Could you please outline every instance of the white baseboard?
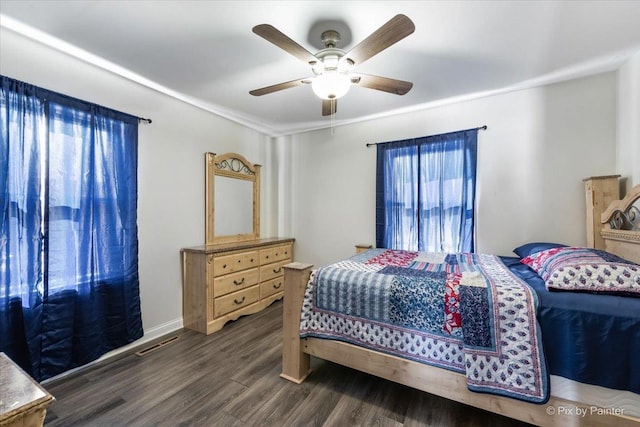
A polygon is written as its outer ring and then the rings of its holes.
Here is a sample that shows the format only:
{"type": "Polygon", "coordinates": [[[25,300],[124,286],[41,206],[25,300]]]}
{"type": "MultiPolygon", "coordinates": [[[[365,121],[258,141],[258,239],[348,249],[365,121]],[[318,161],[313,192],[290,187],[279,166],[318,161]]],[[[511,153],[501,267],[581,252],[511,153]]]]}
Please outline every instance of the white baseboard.
{"type": "Polygon", "coordinates": [[[131,343],[119,348],[113,350],[105,354],[96,360],[87,364],[70,370],[45,380],[40,383],[44,385],[50,382],[62,379],[65,377],[103,362],[114,357],[142,346],[145,344],[163,336],[183,328],[183,318],[178,318],[145,331],[143,337],[131,343]]]}

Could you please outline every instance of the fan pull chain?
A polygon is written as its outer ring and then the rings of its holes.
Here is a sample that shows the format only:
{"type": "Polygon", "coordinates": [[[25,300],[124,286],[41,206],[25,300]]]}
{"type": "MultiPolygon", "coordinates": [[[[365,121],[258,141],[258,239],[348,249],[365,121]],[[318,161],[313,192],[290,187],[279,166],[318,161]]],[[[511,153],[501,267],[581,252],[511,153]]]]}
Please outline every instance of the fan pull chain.
{"type": "Polygon", "coordinates": [[[330,123],[331,131],[331,136],[335,135],[335,128],[334,126],[335,122],[336,106],[336,102],[335,98],[331,100],[331,120],[330,118],[331,124],[330,123]]]}

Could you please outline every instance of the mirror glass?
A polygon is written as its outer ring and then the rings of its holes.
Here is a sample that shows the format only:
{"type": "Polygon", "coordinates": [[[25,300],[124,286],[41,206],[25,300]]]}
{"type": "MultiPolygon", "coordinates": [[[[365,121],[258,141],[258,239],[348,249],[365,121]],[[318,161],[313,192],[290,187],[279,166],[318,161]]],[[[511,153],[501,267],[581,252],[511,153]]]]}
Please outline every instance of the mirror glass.
{"type": "Polygon", "coordinates": [[[249,181],[221,176],[216,176],[214,196],[214,232],[216,236],[225,236],[241,234],[249,234],[253,232],[253,182],[249,181]]]}
{"type": "Polygon", "coordinates": [[[205,228],[205,244],[208,245],[247,241],[259,239],[260,233],[260,165],[252,165],[248,160],[238,153],[228,153],[218,156],[208,151],[205,155],[205,207],[206,211],[205,228]]]}

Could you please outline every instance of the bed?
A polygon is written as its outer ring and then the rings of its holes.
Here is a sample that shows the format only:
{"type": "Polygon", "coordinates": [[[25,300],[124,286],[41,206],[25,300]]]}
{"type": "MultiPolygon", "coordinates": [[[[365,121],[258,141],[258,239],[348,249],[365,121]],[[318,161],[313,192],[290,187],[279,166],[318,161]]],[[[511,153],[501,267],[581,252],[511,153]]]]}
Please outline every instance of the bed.
{"type": "MultiPolygon", "coordinates": [[[[566,280],[582,266],[590,265],[589,277],[607,274],[597,269],[614,267],[623,269],[626,275],[640,273],[631,261],[640,263],[640,233],[638,229],[640,189],[637,185],[625,198],[603,206],[598,213],[602,250],[536,242],[518,247],[518,257],[496,257],[492,255],[406,253],[373,249],[317,271],[310,264],[294,263],[285,266],[285,286],[283,334],[283,378],[300,384],[310,372],[310,356],[321,358],[456,401],[537,425],[595,425],[640,426],[640,365],[637,361],[640,350],[640,281],[624,281],[624,285],[594,280],[566,280]],[[405,319],[400,315],[371,308],[381,295],[401,282],[413,283],[411,276],[440,277],[444,271],[464,273],[459,297],[460,315],[468,319],[481,318],[489,328],[480,329],[482,321],[470,324],[465,331],[455,321],[447,327],[449,334],[433,334],[427,322],[423,336],[410,328],[410,336],[417,337],[408,355],[395,352],[384,340],[372,345],[362,342],[372,335],[389,332],[383,321],[389,317],[402,326],[405,319]],[[522,314],[513,314],[526,328],[519,327],[516,332],[522,336],[522,342],[510,342],[512,335],[502,323],[513,323],[509,316],[495,308],[489,320],[474,311],[482,298],[499,302],[497,294],[506,294],[507,301],[500,301],[500,308],[510,313],[518,310],[533,311],[535,327],[522,314]],[[519,389],[512,380],[504,387],[491,380],[502,370],[484,369],[483,360],[490,364],[497,353],[502,361],[510,351],[517,357],[506,364],[521,370],[514,373],[519,389]],[[384,278],[383,291],[369,295],[362,290],[370,275],[384,278]],[[339,300],[341,291],[320,289],[333,284],[337,290],[342,279],[349,281],[351,300],[347,303],[339,300]],[[523,302],[508,306],[513,299],[509,280],[526,284],[514,290],[523,302]],[[325,325],[331,322],[341,325],[338,334],[325,325]],[[477,274],[494,270],[500,279],[477,274]],[[368,328],[362,339],[357,337],[361,328],[368,328]],[[425,349],[433,350],[439,346],[431,359],[425,349]],[[357,305],[366,299],[372,303],[357,305]],[[590,334],[580,335],[586,329],[590,334]]],[[[389,305],[411,305],[411,291],[408,296],[389,305]]],[[[446,293],[451,280],[439,284],[446,293]]]]}

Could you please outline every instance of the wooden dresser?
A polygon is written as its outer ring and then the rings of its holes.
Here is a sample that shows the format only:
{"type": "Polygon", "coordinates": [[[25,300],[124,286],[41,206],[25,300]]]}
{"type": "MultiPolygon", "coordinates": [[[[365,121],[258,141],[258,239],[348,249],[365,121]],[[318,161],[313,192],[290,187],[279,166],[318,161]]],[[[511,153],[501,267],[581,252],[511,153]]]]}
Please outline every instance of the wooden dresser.
{"type": "Polygon", "coordinates": [[[220,330],[227,321],[236,320],[240,316],[258,312],[283,296],[283,266],[293,261],[293,238],[270,238],[248,241],[202,246],[182,249],[183,297],[183,309],[184,327],[208,334],[220,330]]]}

